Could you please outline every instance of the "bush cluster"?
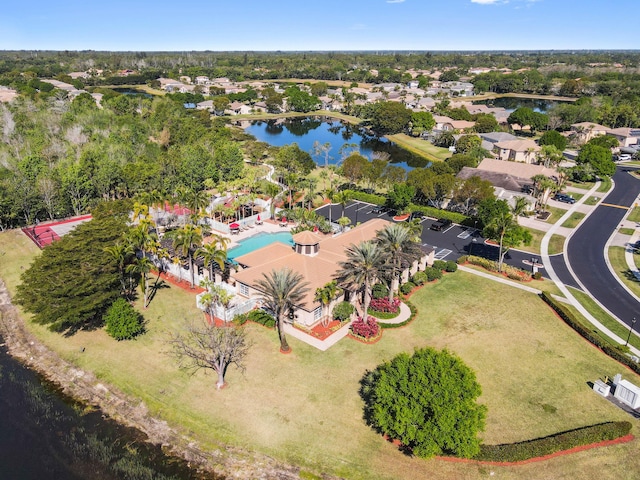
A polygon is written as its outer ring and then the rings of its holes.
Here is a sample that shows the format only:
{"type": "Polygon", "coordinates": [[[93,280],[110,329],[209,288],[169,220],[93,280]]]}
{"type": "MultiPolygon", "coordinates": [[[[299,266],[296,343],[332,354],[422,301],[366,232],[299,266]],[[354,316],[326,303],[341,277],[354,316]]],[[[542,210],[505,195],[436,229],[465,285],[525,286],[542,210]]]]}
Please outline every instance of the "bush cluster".
{"type": "Polygon", "coordinates": [[[269,328],[275,328],[276,322],[275,318],[264,310],[260,308],[249,311],[247,315],[248,320],[250,320],[254,322],[265,326],[269,328]]]}
{"type": "Polygon", "coordinates": [[[575,317],[572,312],[565,309],[564,306],[555,301],[552,297],[545,292],[541,292],[540,296],[566,323],[588,341],[599,348],[610,357],[627,366],[636,373],[640,375],[640,364],[633,361],[630,357],[626,355],[617,348],[608,343],[606,343],[589,329],[582,325],[575,317]]]}
{"type": "Polygon", "coordinates": [[[536,439],[517,443],[500,445],[481,445],[479,454],[473,457],[477,460],[486,461],[509,462],[521,461],[551,454],[576,447],[609,440],[613,440],[627,435],[630,431],[632,426],[630,422],[621,421],[619,422],[610,422],[589,426],[536,439]]]}
{"type": "Polygon", "coordinates": [[[400,299],[396,297],[391,301],[387,297],[377,299],[375,298],[371,300],[370,304],[370,308],[378,312],[393,313],[397,313],[400,308],[400,299]]]}
{"type": "Polygon", "coordinates": [[[400,286],[400,290],[402,294],[407,295],[416,287],[416,284],[410,281],[405,283],[400,286]]]}
{"type": "MultiPolygon", "coordinates": [[[[496,273],[500,272],[498,262],[481,257],[473,256],[466,256],[466,261],[473,265],[479,266],[487,270],[496,273]]],[[[531,279],[531,273],[503,263],[502,268],[502,272],[510,279],[520,281],[527,281],[531,279]]]]}
{"type": "Polygon", "coordinates": [[[412,276],[411,281],[416,285],[422,285],[428,281],[427,278],[427,274],[423,271],[418,271],[412,276]]]}
{"type": "Polygon", "coordinates": [[[468,260],[468,255],[461,255],[457,260],[457,264],[465,264],[468,260]]]}
{"type": "Polygon", "coordinates": [[[370,339],[375,337],[380,333],[380,328],[374,317],[368,316],[365,322],[360,316],[352,323],[350,328],[353,334],[366,339],[370,339]]]}
{"type": "Polygon", "coordinates": [[[464,223],[469,218],[461,213],[446,210],[438,209],[434,207],[419,205],[412,204],[409,206],[409,210],[414,211],[419,211],[423,213],[427,216],[434,218],[442,218],[451,220],[455,223],[460,224],[464,223]]]}
{"type": "Polygon", "coordinates": [[[342,322],[343,321],[348,320],[354,311],[354,307],[350,302],[343,301],[334,306],[332,313],[334,319],[342,322]]]}
{"type": "Polygon", "coordinates": [[[380,283],[378,283],[373,286],[372,291],[372,298],[377,299],[383,298],[387,296],[388,296],[389,292],[387,287],[380,283]]]}
{"type": "Polygon", "coordinates": [[[454,261],[447,261],[444,270],[447,272],[452,273],[457,271],[458,267],[457,263],[454,261]]]}
{"type": "Polygon", "coordinates": [[[429,282],[441,279],[443,274],[442,275],[442,270],[434,267],[426,267],[424,271],[429,282]]]}
{"type": "Polygon", "coordinates": [[[377,205],[384,205],[387,200],[385,196],[352,190],[344,190],[349,194],[352,199],[360,201],[377,205]]]}
{"type": "Polygon", "coordinates": [[[136,311],[132,305],[123,298],[118,298],[107,310],[103,318],[106,326],[106,331],[110,336],[118,341],[132,339],[144,332],[144,321],[142,315],[136,311]]]}

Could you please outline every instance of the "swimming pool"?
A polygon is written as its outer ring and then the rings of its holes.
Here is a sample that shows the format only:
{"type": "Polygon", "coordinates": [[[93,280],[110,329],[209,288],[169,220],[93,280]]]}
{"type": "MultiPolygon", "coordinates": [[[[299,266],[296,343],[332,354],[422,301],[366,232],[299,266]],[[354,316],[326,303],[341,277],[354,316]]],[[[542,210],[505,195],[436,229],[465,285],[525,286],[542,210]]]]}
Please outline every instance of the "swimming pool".
{"type": "Polygon", "coordinates": [[[231,249],[227,252],[227,258],[233,262],[236,258],[251,252],[275,242],[279,242],[291,245],[293,246],[294,242],[293,242],[291,233],[287,232],[278,232],[276,233],[260,233],[243,240],[239,242],[238,246],[231,249]]]}

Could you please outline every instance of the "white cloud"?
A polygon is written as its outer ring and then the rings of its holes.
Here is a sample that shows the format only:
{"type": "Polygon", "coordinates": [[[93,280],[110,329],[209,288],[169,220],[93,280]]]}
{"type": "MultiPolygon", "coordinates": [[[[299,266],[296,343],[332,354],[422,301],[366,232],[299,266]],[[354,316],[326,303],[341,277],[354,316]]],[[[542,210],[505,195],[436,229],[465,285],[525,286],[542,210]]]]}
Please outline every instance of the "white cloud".
{"type": "Polygon", "coordinates": [[[472,3],[475,3],[485,5],[489,5],[493,4],[502,3],[502,1],[500,0],[471,0],[472,3]]]}
{"type": "Polygon", "coordinates": [[[386,0],[386,3],[392,4],[401,3],[402,3],[406,0],[386,0]]]}

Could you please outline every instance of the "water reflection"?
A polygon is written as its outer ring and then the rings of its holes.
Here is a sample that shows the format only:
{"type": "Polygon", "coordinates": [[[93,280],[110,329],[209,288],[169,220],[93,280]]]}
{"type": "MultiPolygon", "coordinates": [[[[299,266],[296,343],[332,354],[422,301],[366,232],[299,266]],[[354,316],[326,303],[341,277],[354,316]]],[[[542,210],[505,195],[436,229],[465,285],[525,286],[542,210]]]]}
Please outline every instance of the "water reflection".
{"type": "Polygon", "coordinates": [[[282,118],[265,121],[261,120],[251,121],[245,130],[261,141],[277,146],[283,146],[296,142],[302,150],[309,152],[317,162],[323,164],[325,159],[324,154],[320,156],[314,156],[314,142],[322,145],[328,142],[331,146],[328,156],[328,163],[337,165],[354,150],[350,144],[354,144],[362,155],[371,159],[375,152],[384,152],[389,155],[390,164],[402,167],[406,170],[426,166],[430,163],[425,159],[401,148],[392,142],[376,136],[357,126],[331,118],[323,117],[295,117],[291,118],[282,118]]]}

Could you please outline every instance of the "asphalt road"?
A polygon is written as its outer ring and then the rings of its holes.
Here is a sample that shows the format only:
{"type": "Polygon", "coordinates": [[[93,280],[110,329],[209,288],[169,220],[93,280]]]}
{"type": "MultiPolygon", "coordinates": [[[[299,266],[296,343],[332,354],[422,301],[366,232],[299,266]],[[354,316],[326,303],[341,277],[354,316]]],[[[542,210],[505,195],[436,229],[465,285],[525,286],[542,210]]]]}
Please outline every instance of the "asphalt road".
{"type": "Polygon", "coordinates": [[[568,262],[576,277],[593,296],[612,313],[629,326],[634,316],[640,318],[640,305],[634,296],[630,295],[619,283],[609,269],[605,261],[605,245],[611,235],[619,226],[622,219],[627,211],[627,207],[633,206],[640,191],[640,181],[628,174],[629,167],[618,167],[617,171],[613,178],[616,187],[578,228],[570,239],[566,247],[568,262]]]}

